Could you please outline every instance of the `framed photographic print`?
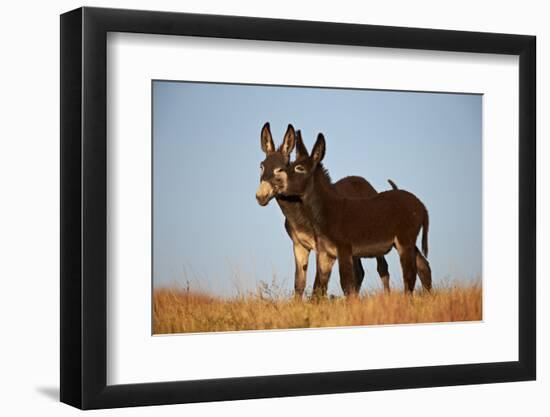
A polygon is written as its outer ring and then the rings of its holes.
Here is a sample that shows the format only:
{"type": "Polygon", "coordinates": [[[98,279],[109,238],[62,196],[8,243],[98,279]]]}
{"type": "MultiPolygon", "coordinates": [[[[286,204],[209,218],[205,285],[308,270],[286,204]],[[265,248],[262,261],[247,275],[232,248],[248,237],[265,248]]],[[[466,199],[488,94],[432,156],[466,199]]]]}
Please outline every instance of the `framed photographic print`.
{"type": "Polygon", "coordinates": [[[533,380],[536,374],[535,38],[531,36],[145,11],[82,8],[61,15],[61,401],[85,409],[533,380]]]}

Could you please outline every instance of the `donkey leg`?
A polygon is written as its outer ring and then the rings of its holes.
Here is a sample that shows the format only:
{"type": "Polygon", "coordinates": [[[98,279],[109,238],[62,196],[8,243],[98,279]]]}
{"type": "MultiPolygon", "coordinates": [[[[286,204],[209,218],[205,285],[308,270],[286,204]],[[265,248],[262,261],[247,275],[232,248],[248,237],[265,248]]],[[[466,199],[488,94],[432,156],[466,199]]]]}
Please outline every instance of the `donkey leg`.
{"type": "Polygon", "coordinates": [[[357,293],[358,291],[359,293],[365,274],[365,273],[364,269],[362,265],[361,258],[357,257],[354,257],[353,259],[354,281],[357,293]]]}
{"type": "Polygon", "coordinates": [[[425,257],[421,253],[418,248],[415,248],[416,252],[416,262],[417,272],[423,287],[426,291],[430,292],[432,288],[432,282],[431,269],[429,263],[425,257]]]}
{"type": "Polygon", "coordinates": [[[338,254],[339,270],[342,289],[346,296],[356,295],[357,293],[353,277],[353,258],[350,249],[346,248],[338,248],[338,254]]]}
{"type": "Polygon", "coordinates": [[[382,281],[384,287],[384,291],[387,293],[391,292],[390,291],[390,278],[389,274],[387,261],[386,261],[384,256],[381,256],[376,258],[377,262],[377,271],[382,281]]]}
{"type": "Polygon", "coordinates": [[[400,256],[400,260],[402,268],[404,283],[404,292],[407,293],[412,294],[414,290],[416,279],[416,253],[415,248],[413,245],[412,247],[400,248],[398,247],[400,256]]]}
{"type": "Polygon", "coordinates": [[[315,297],[323,297],[327,295],[328,284],[333,265],[334,265],[335,259],[329,255],[326,251],[318,250],[316,258],[316,264],[317,268],[315,281],[313,291],[315,297]]]}
{"type": "Polygon", "coordinates": [[[310,250],[301,245],[302,244],[295,242],[293,248],[295,260],[295,282],[294,286],[296,299],[301,299],[303,295],[305,288],[306,284],[308,263],[309,258],[310,250]]]}

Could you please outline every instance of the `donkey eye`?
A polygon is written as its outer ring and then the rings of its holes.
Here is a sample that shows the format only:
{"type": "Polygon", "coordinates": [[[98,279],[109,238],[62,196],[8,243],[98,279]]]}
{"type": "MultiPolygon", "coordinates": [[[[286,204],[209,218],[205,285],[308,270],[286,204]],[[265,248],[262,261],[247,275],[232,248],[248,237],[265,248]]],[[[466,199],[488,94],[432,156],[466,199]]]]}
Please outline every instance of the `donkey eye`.
{"type": "Polygon", "coordinates": [[[302,165],[299,165],[295,166],[294,170],[299,173],[305,173],[306,170],[305,169],[302,165]]]}
{"type": "Polygon", "coordinates": [[[260,164],[260,169],[262,175],[264,171],[264,165],[262,164],[260,164]]]}
{"type": "Polygon", "coordinates": [[[281,168],[277,168],[273,170],[274,174],[278,174],[282,172],[284,170],[281,168]]]}

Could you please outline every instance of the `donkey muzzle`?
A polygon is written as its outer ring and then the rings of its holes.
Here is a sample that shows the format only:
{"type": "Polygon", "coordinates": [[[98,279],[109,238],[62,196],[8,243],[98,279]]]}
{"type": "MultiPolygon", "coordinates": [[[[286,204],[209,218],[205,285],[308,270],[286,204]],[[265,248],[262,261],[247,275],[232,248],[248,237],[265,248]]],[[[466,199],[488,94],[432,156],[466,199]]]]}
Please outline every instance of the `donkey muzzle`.
{"type": "Polygon", "coordinates": [[[257,191],[256,194],[256,199],[258,203],[262,206],[266,206],[273,197],[274,197],[275,193],[273,188],[269,182],[265,181],[261,181],[257,191]]]}

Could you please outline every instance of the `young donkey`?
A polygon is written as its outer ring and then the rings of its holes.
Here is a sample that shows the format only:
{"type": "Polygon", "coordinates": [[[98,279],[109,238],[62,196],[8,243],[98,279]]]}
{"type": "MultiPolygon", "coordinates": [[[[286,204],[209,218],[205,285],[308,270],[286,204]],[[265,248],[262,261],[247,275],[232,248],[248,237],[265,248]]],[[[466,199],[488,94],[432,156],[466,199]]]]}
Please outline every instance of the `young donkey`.
{"type": "MultiPolygon", "coordinates": [[[[298,197],[302,202],[308,217],[313,225],[317,241],[317,249],[322,252],[326,241],[335,245],[343,291],[347,295],[358,293],[352,279],[353,257],[383,256],[394,247],[398,248],[405,286],[405,292],[413,292],[415,284],[419,251],[416,247],[417,236],[422,228],[422,251],[427,257],[428,247],[428,232],[429,222],[428,213],[424,205],[416,196],[406,191],[395,189],[383,192],[369,198],[352,198],[340,195],[335,189],[327,172],[321,164],[325,154],[325,142],[323,134],[319,134],[310,157],[300,139],[298,139],[296,160],[287,167],[285,180],[278,189],[280,194],[286,197],[298,197]]],[[[425,282],[424,287],[431,287],[431,271],[429,284],[425,282]]]]}
{"type": "MultiPolygon", "coordinates": [[[[288,126],[282,145],[276,150],[270,130],[270,126],[267,122],[263,127],[261,133],[261,147],[266,156],[261,165],[261,172],[260,185],[256,194],[256,198],[259,204],[263,206],[267,205],[274,196],[285,217],[285,228],[293,242],[293,248],[295,260],[295,296],[301,298],[305,288],[309,254],[312,249],[317,252],[318,265],[314,288],[315,294],[325,295],[331,270],[336,257],[336,250],[327,242],[323,245],[330,250],[318,251],[313,227],[306,214],[303,205],[299,199],[295,197],[276,196],[286,176],[286,169],[289,163],[291,153],[296,143],[296,134],[292,125],[288,126]],[[318,279],[320,271],[323,279],[318,279]]],[[[362,177],[346,177],[334,184],[335,191],[340,195],[355,197],[370,197],[377,194],[376,190],[362,177]]],[[[363,267],[359,258],[353,258],[352,262],[354,291],[359,291],[364,275],[363,267]]],[[[383,256],[377,256],[377,269],[386,291],[389,291],[389,276],[387,262],[383,256]]],[[[298,138],[302,144],[299,131],[298,138]]]]}

